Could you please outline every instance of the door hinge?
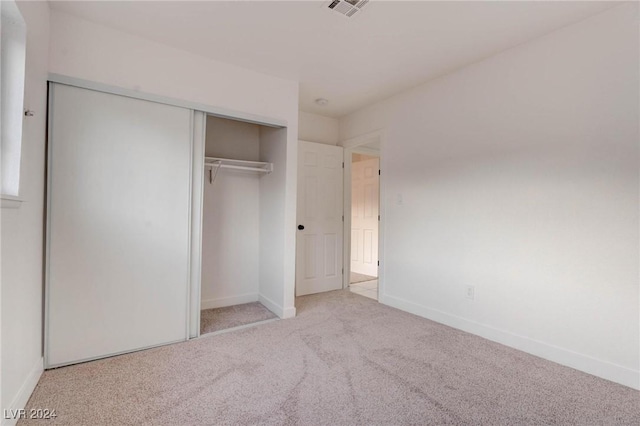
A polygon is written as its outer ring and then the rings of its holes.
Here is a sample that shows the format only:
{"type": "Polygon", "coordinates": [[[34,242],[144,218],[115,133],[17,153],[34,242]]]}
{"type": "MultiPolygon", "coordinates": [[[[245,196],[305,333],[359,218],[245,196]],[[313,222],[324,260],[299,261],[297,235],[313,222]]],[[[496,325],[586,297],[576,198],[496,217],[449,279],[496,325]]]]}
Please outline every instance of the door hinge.
{"type": "Polygon", "coordinates": [[[344,275],[344,268],[342,268],[342,275],[344,275]]]}
{"type": "Polygon", "coordinates": [[[377,260],[377,266],[381,265],[380,264],[379,260],[378,262],[377,260]]]}
{"type": "Polygon", "coordinates": [[[379,177],[381,174],[381,170],[379,168],[379,177]]]}
{"type": "Polygon", "coordinates": [[[380,215],[378,215],[378,221],[380,221],[380,215]]]}
{"type": "Polygon", "coordinates": [[[344,223],[344,215],[342,215],[342,220],[344,223]]]}
{"type": "Polygon", "coordinates": [[[342,167],[344,170],[345,165],[344,161],[343,163],[342,161],[342,167]]]}

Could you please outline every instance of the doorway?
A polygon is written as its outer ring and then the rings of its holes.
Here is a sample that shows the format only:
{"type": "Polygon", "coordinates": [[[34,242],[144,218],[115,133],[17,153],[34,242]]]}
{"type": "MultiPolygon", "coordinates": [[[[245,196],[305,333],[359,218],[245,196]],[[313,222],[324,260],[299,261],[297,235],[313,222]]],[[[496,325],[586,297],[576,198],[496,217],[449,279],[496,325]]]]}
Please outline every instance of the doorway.
{"type": "Polygon", "coordinates": [[[352,292],[377,300],[378,286],[378,228],[379,206],[379,157],[372,155],[354,152],[351,156],[351,250],[349,287],[352,292]]]}
{"type": "Polygon", "coordinates": [[[350,141],[345,141],[345,177],[345,269],[344,286],[352,292],[378,301],[380,277],[379,269],[380,237],[380,159],[380,135],[374,134],[350,141]]]}
{"type": "Polygon", "coordinates": [[[261,274],[261,245],[265,244],[260,224],[270,198],[278,195],[282,188],[267,185],[274,171],[283,167],[283,159],[269,154],[269,148],[284,141],[268,139],[271,129],[258,124],[210,115],[206,117],[204,141],[204,166],[202,220],[202,258],[201,269],[199,334],[203,335],[269,321],[278,318],[277,311],[263,294],[264,284],[261,274]]]}

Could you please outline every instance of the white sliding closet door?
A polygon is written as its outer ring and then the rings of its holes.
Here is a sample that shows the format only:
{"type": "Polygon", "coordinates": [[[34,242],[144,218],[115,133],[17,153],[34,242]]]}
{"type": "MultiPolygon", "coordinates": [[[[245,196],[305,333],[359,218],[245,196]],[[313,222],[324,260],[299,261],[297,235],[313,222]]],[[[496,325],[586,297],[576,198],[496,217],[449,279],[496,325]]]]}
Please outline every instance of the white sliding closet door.
{"type": "Polygon", "coordinates": [[[187,339],[188,303],[192,110],[63,85],[50,84],[47,285],[45,361],[48,368],[187,339]]]}

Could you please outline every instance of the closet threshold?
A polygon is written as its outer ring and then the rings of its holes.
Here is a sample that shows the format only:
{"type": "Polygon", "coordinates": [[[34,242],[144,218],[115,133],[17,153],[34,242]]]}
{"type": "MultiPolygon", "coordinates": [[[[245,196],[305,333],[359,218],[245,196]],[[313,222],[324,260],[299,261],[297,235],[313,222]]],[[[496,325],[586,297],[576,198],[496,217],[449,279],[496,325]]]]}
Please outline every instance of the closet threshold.
{"type": "Polygon", "coordinates": [[[273,163],[231,159],[211,157],[205,157],[205,167],[222,168],[268,174],[273,171],[273,163]]]}

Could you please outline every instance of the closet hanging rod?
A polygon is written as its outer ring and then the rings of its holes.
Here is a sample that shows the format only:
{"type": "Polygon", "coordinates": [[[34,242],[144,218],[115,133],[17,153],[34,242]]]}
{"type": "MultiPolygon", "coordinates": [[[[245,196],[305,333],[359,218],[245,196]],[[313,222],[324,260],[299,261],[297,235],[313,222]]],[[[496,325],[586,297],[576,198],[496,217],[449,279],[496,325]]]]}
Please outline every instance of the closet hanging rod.
{"type": "Polygon", "coordinates": [[[215,168],[215,176],[220,168],[262,173],[270,174],[273,170],[273,163],[230,159],[211,157],[205,157],[205,168],[209,167],[210,169],[209,173],[210,175],[209,179],[211,184],[215,179],[213,172],[215,168]]]}
{"type": "Polygon", "coordinates": [[[242,160],[226,158],[216,157],[205,157],[205,162],[210,162],[215,163],[219,162],[232,164],[230,163],[233,163],[251,165],[257,165],[255,166],[264,165],[270,164],[272,163],[255,161],[246,160],[242,160]]]}
{"type": "Polygon", "coordinates": [[[239,170],[258,172],[266,173],[270,173],[273,171],[271,166],[268,163],[269,168],[263,168],[243,166],[231,165],[225,164],[223,163],[219,165],[219,167],[217,163],[206,163],[204,167],[216,167],[239,170]]]}

